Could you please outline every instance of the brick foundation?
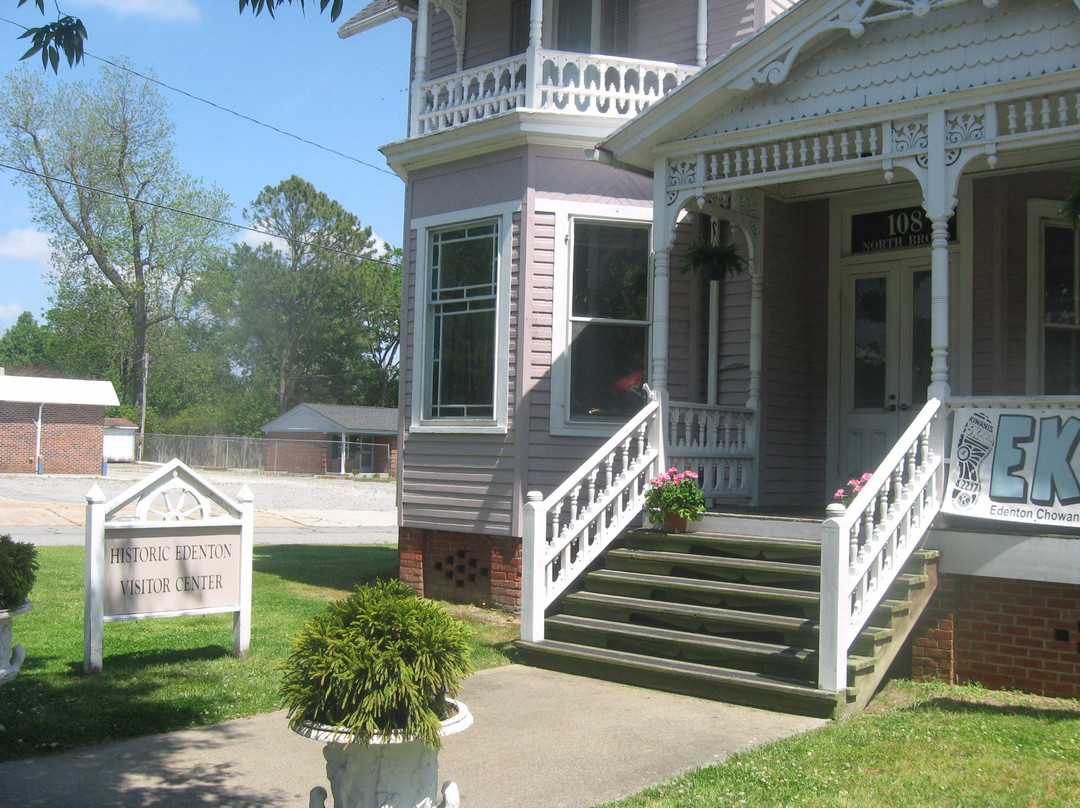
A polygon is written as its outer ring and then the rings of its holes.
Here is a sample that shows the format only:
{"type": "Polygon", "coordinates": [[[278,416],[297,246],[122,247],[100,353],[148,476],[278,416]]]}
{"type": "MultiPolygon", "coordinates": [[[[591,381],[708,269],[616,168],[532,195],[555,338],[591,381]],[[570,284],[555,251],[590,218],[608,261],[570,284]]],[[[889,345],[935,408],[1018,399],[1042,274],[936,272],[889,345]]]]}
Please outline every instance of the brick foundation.
{"type": "Polygon", "coordinates": [[[1016,689],[1048,696],[1077,697],[1080,693],[1080,586],[982,577],[942,575],[939,586],[911,637],[912,675],[918,678],[933,678],[952,683],[978,683],[994,689],[1016,689]]]}
{"type": "Polygon", "coordinates": [[[515,612],[520,611],[521,541],[516,538],[403,527],[399,531],[399,579],[426,597],[452,602],[488,606],[515,612]]]}

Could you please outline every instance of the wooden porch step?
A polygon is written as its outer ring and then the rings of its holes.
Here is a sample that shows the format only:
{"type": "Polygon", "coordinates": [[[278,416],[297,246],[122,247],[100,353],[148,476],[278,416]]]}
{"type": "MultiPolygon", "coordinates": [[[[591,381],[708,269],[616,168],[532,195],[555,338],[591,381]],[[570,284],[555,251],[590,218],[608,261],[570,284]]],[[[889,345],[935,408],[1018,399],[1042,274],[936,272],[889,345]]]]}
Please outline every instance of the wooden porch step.
{"type": "MultiPolygon", "coordinates": [[[[805,646],[785,645],[655,627],[628,624],[620,622],[563,614],[549,619],[546,625],[547,637],[552,640],[643,654],[670,659],[780,675],[812,685],[816,684],[818,659],[817,650],[805,646]]],[[[851,679],[873,668],[874,658],[867,656],[851,655],[848,659],[848,668],[851,679]]]]}
{"type": "Polygon", "coordinates": [[[821,547],[820,540],[801,538],[710,533],[700,532],[677,534],[666,534],[654,531],[633,531],[627,534],[625,541],[626,548],[689,553],[700,555],[740,557],[767,560],[794,562],[805,561],[817,563],[820,558],[821,547]]]}
{"type": "Polygon", "coordinates": [[[804,617],[816,617],[819,605],[819,594],[795,589],[751,584],[701,580],[657,574],[602,569],[588,573],[585,577],[585,589],[597,592],[722,607],[752,609],[772,614],[785,614],[804,617]]]}
{"type": "Polygon", "coordinates": [[[578,645],[551,640],[538,643],[518,642],[518,648],[524,662],[556,670],[709,699],[811,716],[828,717],[841,713],[853,694],[848,691],[834,694],[819,690],[804,683],[779,676],[719,667],[692,662],[659,658],[637,653],[578,645]]]}
{"type": "Polygon", "coordinates": [[[609,550],[605,558],[605,568],[612,570],[641,572],[682,577],[784,586],[796,589],[820,589],[820,567],[815,564],[772,561],[753,558],[736,558],[642,549],[624,549],[609,550]]]}
{"type": "MultiPolygon", "coordinates": [[[[820,623],[813,619],[662,601],[585,591],[570,593],[562,602],[562,614],[597,618],[641,625],[650,625],[686,631],[702,631],[711,634],[747,638],[767,638],[770,642],[817,647],[820,623]]],[[[854,653],[873,657],[877,648],[891,640],[893,633],[891,627],[870,625],[864,628],[852,649],[854,653]]]]}

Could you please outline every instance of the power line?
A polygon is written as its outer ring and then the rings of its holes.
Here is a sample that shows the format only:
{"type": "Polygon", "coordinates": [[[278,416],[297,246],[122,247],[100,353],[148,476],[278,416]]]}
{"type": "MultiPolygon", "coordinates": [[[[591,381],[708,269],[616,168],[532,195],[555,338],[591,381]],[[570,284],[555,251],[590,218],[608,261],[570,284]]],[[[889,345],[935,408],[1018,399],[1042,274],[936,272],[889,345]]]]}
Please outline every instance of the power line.
{"type": "MultiPolygon", "coordinates": [[[[159,203],[129,197],[123,194],[91,186],[68,179],[53,176],[31,169],[0,162],[0,169],[7,169],[50,181],[59,183],[124,201],[148,206],[153,208],[191,217],[210,223],[239,230],[243,230],[275,239],[285,239],[279,234],[246,225],[239,224],[159,203]]],[[[331,252],[355,259],[369,261],[393,268],[399,265],[387,260],[354,253],[328,245],[298,239],[300,245],[331,252]]]]}
{"type": "MultiPolygon", "coordinates": [[[[88,52],[84,51],[85,56],[129,73],[150,82],[221,111],[227,113],[295,140],[391,176],[397,176],[394,172],[386,168],[363,160],[262,121],[202,97],[166,83],[152,76],[145,75],[131,68],[88,52]]],[[[5,17],[0,17],[0,20],[23,30],[28,30],[27,27],[5,17]]]]}

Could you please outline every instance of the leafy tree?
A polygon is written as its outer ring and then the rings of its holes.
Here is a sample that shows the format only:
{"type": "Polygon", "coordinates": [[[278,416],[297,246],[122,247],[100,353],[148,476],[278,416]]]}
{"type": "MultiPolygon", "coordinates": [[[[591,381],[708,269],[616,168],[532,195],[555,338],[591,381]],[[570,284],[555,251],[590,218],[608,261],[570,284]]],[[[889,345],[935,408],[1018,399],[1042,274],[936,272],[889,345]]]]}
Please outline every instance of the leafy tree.
{"type": "MultiPolygon", "coordinates": [[[[89,37],[81,19],[68,15],[62,15],[52,22],[28,29],[18,38],[30,40],[30,47],[21,59],[27,59],[39,54],[44,68],[51,67],[56,73],[62,53],[70,67],[81,62],[84,55],[83,43],[89,37]]],[[[280,6],[293,4],[294,0],[238,0],[240,14],[249,8],[256,17],[265,9],[271,17],[280,6]]],[[[330,20],[335,22],[342,10],[343,0],[319,0],[319,11],[323,12],[330,6],[330,20]]],[[[39,11],[45,15],[45,0],[32,0],[39,11]]],[[[25,5],[29,0],[17,0],[17,8],[25,5]]],[[[306,8],[305,0],[295,0],[302,9],[306,8]]]]}
{"type": "Polygon", "coordinates": [[[49,332],[37,324],[31,312],[25,310],[0,338],[0,366],[9,369],[29,366],[50,364],[49,343],[49,332]]]}
{"type": "Polygon", "coordinates": [[[379,400],[380,374],[393,378],[392,364],[396,361],[397,325],[400,309],[400,261],[385,263],[375,259],[370,229],[362,226],[357,217],[303,179],[294,177],[264,189],[245,212],[255,228],[273,235],[281,248],[268,243],[255,247],[242,244],[206,278],[200,288],[211,316],[222,323],[222,334],[250,385],[271,392],[279,415],[301,401],[310,399],[332,403],[368,403],[379,400]],[[374,373],[372,367],[379,362],[387,366],[374,373]]]}
{"type": "Polygon", "coordinates": [[[106,65],[94,83],[69,82],[50,90],[40,76],[21,69],[9,75],[0,94],[0,156],[23,172],[19,176],[28,189],[36,223],[55,234],[52,243],[57,304],[67,310],[78,302],[84,322],[65,322],[62,331],[86,335],[94,330],[108,351],[94,361],[105,362],[127,401],[138,406],[143,400],[143,366],[151,352],[148,341],[156,328],[178,318],[192,283],[206,265],[227,227],[221,223],[229,206],[226,196],[217,189],[207,189],[179,168],[173,156],[173,125],[155,85],[126,71],[106,65]]]}

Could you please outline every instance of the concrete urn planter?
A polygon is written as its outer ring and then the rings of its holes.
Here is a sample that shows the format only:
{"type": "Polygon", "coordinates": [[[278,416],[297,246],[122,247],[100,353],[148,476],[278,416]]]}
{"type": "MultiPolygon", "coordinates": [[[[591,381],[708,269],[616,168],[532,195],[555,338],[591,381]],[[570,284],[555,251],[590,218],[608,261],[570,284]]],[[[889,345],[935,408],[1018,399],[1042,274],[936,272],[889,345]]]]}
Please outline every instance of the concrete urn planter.
{"type": "Polygon", "coordinates": [[[25,657],[25,653],[21,645],[13,645],[13,618],[31,611],[33,607],[28,599],[23,606],[14,610],[0,610],[0,685],[5,684],[15,678],[19,672],[25,657]]]}
{"type": "MultiPolygon", "coordinates": [[[[291,729],[302,736],[323,742],[327,777],[330,782],[334,808],[456,808],[459,804],[457,786],[451,780],[443,784],[443,803],[438,802],[438,750],[417,740],[405,740],[399,735],[373,738],[369,744],[349,743],[349,735],[333,727],[303,721],[291,723],[291,729]]],[[[458,709],[455,715],[443,721],[441,733],[443,737],[460,732],[472,725],[473,717],[464,703],[447,699],[458,709]]],[[[327,794],[321,786],[311,790],[309,808],[324,808],[327,794]]]]}

